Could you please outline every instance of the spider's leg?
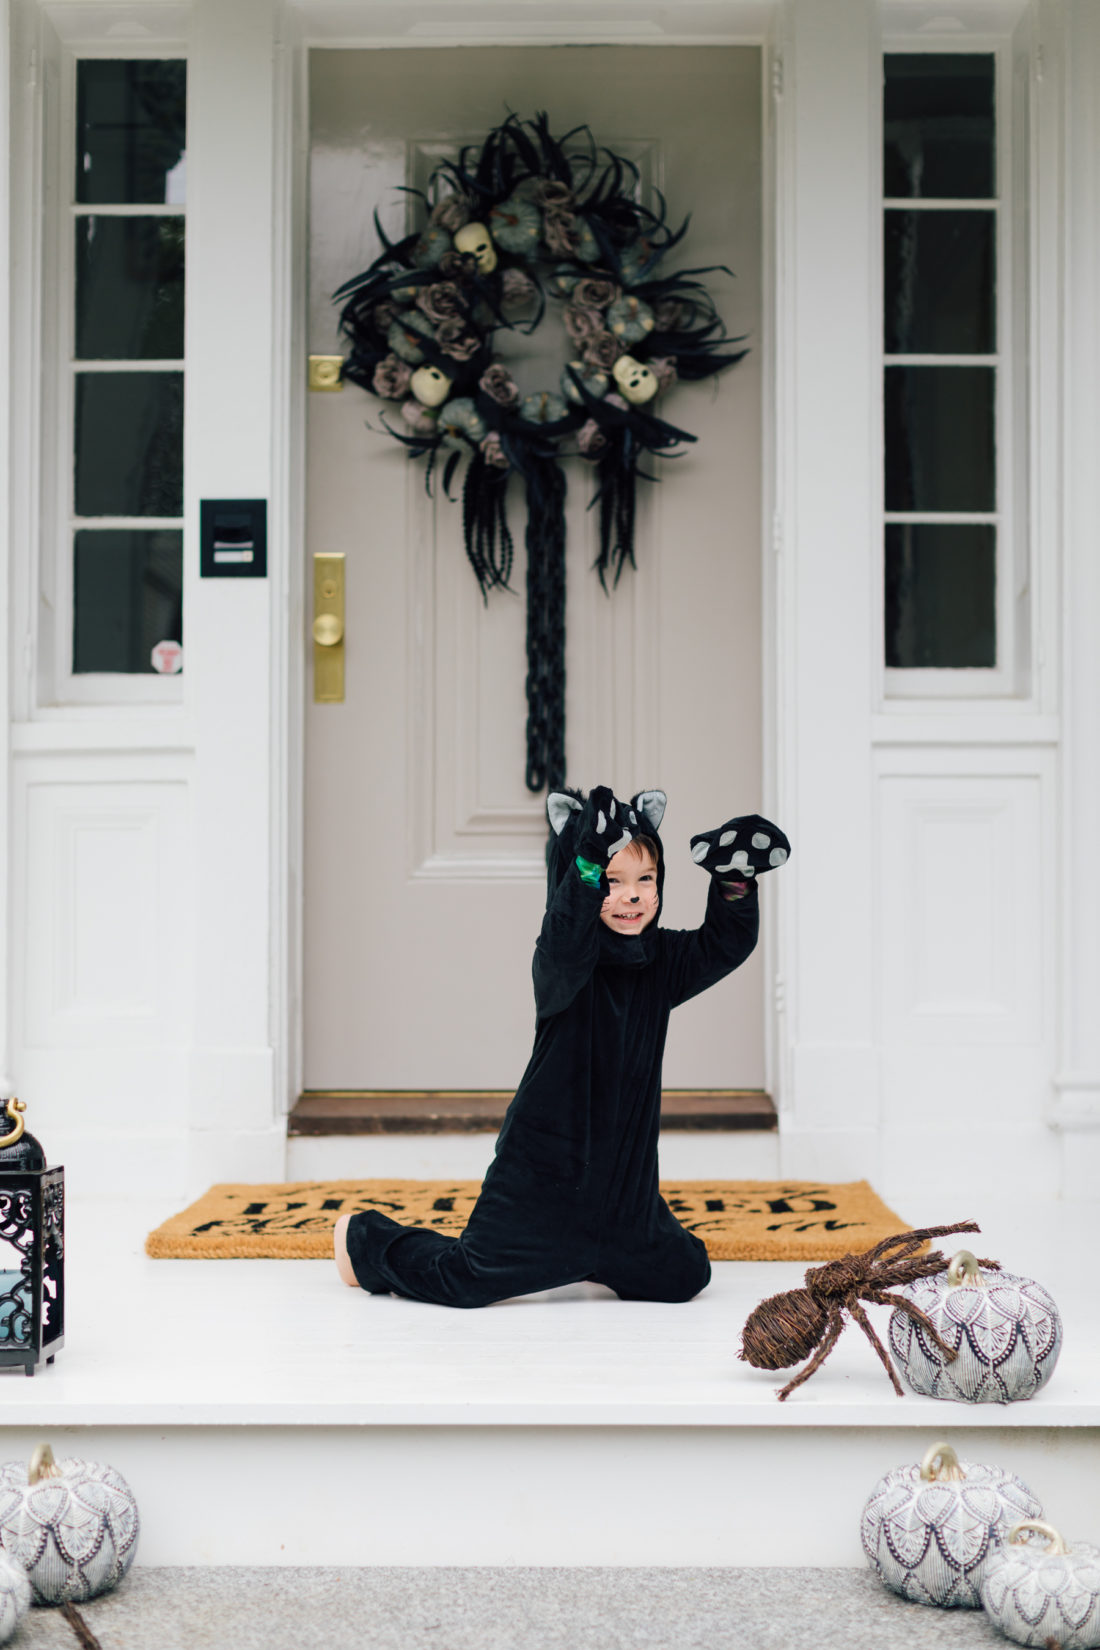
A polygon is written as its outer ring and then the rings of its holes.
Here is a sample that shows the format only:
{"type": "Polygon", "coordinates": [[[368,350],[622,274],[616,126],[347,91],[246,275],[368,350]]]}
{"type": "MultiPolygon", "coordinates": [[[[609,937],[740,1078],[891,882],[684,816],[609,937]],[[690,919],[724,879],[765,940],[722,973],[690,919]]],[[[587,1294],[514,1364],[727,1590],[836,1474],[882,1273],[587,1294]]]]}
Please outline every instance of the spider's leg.
{"type": "Polygon", "coordinates": [[[904,1297],[884,1290],[867,1290],[863,1298],[878,1304],[888,1304],[902,1310],[921,1324],[928,1332],[939,1349],[945,1354],[949,1361],[954,1361],[958,1354],[958,1349],[950,1346],[944,1341],[927,1315],[913,1303],[904,1297]]]}
{"type": "Polygon", "coordinates": [[[849,1304],[849,1309],[853,1318],[860,1326],[871,1343],[890,1378],[897,1396],[904,1396],[904,1392],[888,1354],[878,1337],[866,1313],[858,1300],[852,1299],[849,1304]]]}
{"type": "Polygon", "coordinates": [[[812,1359],[777,1395],[782,1402],[794,1390],[809,1378],[821,1365],[838,1339],[843,1329],[843,1317],[840,1309],[831,1303],[826,1309],[826,1327],[821,1341],[812,1359]]]}

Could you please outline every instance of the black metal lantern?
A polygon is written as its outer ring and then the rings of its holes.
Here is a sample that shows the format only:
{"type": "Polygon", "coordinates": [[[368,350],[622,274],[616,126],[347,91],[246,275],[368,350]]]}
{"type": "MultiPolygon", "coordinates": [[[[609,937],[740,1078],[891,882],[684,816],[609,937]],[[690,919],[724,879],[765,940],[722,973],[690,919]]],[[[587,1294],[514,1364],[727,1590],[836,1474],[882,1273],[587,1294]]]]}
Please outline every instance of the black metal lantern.
{"type": "Polygon", "coordinates": [[[64,1314],[64,1168],[48,1168],[41,1143],[25,1130],[23,1103],[12,1097],[6,1103],[0,1122],[9,1121],[13,1126],[0,1136],[0,1368],[22,1365],[28,1377],[44,1357],[49,1364],[63,1344],[64,1314]]]}

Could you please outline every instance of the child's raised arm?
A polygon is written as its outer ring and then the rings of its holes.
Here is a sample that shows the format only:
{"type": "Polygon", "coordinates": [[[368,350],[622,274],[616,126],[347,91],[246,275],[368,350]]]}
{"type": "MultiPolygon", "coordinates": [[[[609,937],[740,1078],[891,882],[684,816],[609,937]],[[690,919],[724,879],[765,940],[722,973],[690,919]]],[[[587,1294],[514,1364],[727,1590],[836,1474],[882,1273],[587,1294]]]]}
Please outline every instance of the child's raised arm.
{"type": "Polygon", "coordinates": [[[791,847],[783,831],[759,815],[740,816],[715,829],[691,838],[692,859],[709,873],[710,885],[704,922],[698,930],[664,930],[670,1001],[675,1006],[715,984],[747,959],[757,943],[759,921],[757,877],[787,860],[791,847]]]}
{"type": "Polygon", "coordinates": [[[565,1010],[594,971],[599,954],[599,915],[608,890],[605,872],[610,859],[631,841],[638,821],[630,805],[617,800],[608,787],[596,787],[584,803],[564,793],[553,793],[548,800],[548,814],[557,834],[570,833],[563,841],[574,856],[548,905],[535,951],[533,971],[537,1015],[542,1018],[565,1010]]]}

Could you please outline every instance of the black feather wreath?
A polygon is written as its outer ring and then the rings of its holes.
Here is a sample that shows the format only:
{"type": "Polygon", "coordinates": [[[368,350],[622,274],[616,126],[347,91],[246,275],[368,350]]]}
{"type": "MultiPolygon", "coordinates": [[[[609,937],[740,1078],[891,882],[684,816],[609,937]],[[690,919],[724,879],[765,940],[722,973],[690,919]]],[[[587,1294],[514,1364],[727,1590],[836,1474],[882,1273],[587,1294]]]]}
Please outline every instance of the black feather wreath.
{"type": "Polygon", "coordinates": [[[677,380],[694,381],[721,372],[744,358],[743,339],[728,337],[704,278],[730,272],[720,265],[661,274],[661,261],[686,237],[689,218],[674,230],[659,191],[644,205],[639,170],[631,160],[598,145],[587,126],[554,137],[545,112],[530,120],[511,115],[482,141],[437,166],[426,192],[406,191],[418,204],[421,227],[393,242],[373,218],[383,250],[369,267],[345,283],[336,294],[347,351],[341,377],[393,404],[401,427],[382,421],[413,458],[425,458],[428,489],[439,471],[448,497],[463,462],[462,517],[466,553],[485,599],[493,588],[509,588],[515,558],[506,505],[513,472],[523,480],[527,515],[527,786],[560,788],[565,781],[565,455],[577,451],[595,466],[599,549],[595,566],[604,588],[635,561],[636,490],[647,455],[672,455],[697,438],[654,413],[652,403],[677,380]],[[548,299],[558,304],[571,347],[557,386],[525,396],[498,353],[498,335],[531,334],[544,320],[548,299]]]}

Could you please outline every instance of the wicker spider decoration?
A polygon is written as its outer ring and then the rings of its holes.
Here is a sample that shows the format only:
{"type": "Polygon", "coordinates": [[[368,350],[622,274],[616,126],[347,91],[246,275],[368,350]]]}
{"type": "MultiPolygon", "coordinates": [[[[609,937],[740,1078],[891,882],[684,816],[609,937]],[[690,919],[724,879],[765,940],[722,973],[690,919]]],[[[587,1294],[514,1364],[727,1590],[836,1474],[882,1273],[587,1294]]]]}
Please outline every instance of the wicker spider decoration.
{"type": "MultiPolygon", "coordinates": [[[[745,1324],[739,1357],[760,1369],[782,1370],[813,1354],[808,1364],[777,1393],[781,1402],[820,1367],[843,1332],[845,1312],[860,1326],[885,1368],[899,1397],[905,1395],[889,1356],[861,1304],[861,1300],[894,1306],[918,1320],[950,1361],[958,1355],[942,1339],[925,1313],[903,1296],[886,1292],[945,1270],[948,1263],[942,1252],[917,1253],[928,1239],[980,1231],[974,1220],[952,1225],[912,1230],[892,1235],[860,1254],[851,1254],[805,1272],[805,1287],[771,1296],[754,1309],[745,1324]]],[[[982,1259],[982,1269],[998,1269],[998,1263],[982,1259]]]]}

